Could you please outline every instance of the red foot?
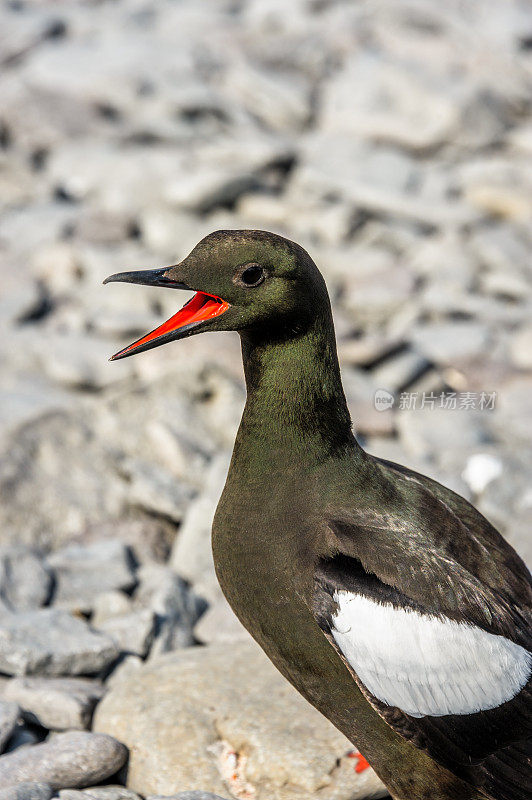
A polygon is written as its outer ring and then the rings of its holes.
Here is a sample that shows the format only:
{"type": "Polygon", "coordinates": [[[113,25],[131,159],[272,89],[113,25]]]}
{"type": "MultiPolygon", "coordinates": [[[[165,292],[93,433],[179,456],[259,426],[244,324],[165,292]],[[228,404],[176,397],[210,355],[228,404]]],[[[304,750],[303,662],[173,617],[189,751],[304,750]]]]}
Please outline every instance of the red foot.
{"type": "Polygon", "coordinates": [[[355,751],[351,751],[347,754],[349,758],[357,759],[357,763],[355,766],[355,772],[360,773],[364,771],[370,767],[370,765],[362,754],[355,751]]]}

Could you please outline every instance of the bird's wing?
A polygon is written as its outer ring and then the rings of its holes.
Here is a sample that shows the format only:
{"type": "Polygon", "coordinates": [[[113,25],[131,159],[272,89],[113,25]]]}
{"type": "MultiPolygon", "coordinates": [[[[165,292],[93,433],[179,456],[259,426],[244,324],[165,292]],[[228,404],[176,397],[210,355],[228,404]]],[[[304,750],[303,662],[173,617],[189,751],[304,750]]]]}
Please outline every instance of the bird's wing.
{"type": "Polygon", "coordinates": [[[319,623],[369,701],[393,729],[462,778],[499,800],[524,800],[532,795],[532,590],[530,576],[524,564],[484,518],[463,500],[467,508],[463,515],[457,500],[454,509],[414,475],[402,474],[391,465],[377,464],[374,481],[381,503],[349,509],[333,508],[326,523],[332,532],[327,553],[317,563],[313,611],[319,623]]]}

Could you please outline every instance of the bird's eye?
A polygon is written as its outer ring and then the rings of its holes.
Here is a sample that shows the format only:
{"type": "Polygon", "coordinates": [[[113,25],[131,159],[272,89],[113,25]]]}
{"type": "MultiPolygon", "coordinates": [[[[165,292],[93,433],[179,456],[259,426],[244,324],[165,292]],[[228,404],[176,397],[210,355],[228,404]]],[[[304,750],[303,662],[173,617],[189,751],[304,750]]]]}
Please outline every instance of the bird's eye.
{"type": "Polygon", "coordinates": [[[261,284],[264,279],[265,275],[263,268],[257,264],[249,264],[239,276],[239,282],[247,288],[253,288],[261,284]]]}

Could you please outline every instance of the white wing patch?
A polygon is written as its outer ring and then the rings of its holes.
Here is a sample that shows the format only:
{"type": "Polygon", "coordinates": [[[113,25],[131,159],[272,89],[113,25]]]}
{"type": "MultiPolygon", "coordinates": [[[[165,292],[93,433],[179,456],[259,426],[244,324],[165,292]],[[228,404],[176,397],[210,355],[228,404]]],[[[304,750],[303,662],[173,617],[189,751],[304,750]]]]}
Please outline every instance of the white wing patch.
{"type": "Polygon", "coordinates": [[[378,699],[388,705],[397,707],[414,717],[473,713],[494,708],[512,699],[526,684],[532,672],[532,655],[525,649],[502,636],[491,634],[475,626],[436,617],[378,602],[348,591],[338,591],[333,595],[340,609],[333,618],[332,634],[338,646],[364,686],[378,699]]]}

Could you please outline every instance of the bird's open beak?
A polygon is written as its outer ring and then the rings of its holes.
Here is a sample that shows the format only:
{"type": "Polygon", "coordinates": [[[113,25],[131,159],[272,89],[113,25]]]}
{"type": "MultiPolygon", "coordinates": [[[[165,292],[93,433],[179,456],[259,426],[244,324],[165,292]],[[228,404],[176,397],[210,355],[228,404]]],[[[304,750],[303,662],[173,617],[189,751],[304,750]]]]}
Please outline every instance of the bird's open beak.
{"type": "MultiPolygon", "coordinates": [[[[127,357],[136,353],[142,352],[182,337],[194,328],[221,315],[229,308],[229,304],[218,297],[198,291],[178,312],[160,326],[110,357],[111,361],[127,357]]],[[[165,275],[171,267],[161,269],[127,272],[115,274],[105,279],[104,284],[111,282],[126,282],[188,290],[193,290],[187,284],[173,280],[165,275]]]]}

